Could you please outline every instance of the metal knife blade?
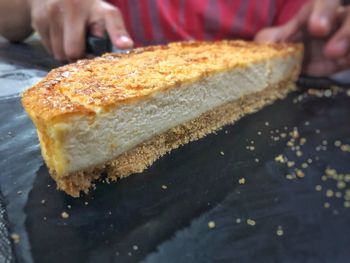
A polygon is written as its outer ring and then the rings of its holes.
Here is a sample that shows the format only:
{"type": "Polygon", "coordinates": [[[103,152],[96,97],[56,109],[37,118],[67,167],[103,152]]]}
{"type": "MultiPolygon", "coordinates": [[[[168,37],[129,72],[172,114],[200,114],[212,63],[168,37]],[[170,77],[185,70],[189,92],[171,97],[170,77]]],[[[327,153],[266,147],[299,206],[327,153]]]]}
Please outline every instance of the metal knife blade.
{"type": "Polygon", "coordinates": [[[86,40],[86,47],[87,53],[99,56],[105,53],[111,53],[109,52],[116,53],[126,53],[130,51],[132,49],[121,49],[116,47],[112,44],[108,35],[106,33],[104,37],[97,37],[90,34],[88,34],[86,40]]]}

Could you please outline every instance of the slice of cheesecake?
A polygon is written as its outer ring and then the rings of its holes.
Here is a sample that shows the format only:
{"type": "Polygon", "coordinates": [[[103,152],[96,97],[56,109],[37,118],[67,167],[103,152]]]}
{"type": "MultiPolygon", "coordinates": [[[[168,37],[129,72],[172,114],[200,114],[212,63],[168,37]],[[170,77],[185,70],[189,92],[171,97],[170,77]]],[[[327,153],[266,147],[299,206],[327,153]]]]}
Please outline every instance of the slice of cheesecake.
{"type": "Polygon", "coordinates": [[[90,60],[85,60],[55,69],[42,81],[22,94],[22,103],[37,128],[43,156],[51,174],[60,189],[77,198],[81,191],[88,192],[94,181],[104,174],[112,180],[141,172],[164,154],[181,145],[200,138],[236,120],[244,115],[255,111],[285,95],[295,88],[293,84],[300,70],[303,50],[302,45],[292,44],[262,44],[240,41],[224,41],[220,42],[201,42],[173,43],[168,45],[136,49],[128,54],[120,55],[109,54],[90,60]]]}

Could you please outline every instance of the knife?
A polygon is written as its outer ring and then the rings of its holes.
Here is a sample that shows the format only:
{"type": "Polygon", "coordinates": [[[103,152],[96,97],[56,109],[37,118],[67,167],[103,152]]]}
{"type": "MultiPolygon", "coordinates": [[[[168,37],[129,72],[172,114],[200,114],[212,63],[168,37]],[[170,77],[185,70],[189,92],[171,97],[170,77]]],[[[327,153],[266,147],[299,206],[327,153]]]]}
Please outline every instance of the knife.
{"type": "Polygon", "coordinates": [[[110,39],[107,33],[102,37],[98,37],[91,35],[93,34],[88,34],[86,40],[86,47],[87,53],[94,55],[99,56],[105,53],[111,53],[109,52],[116,53],[127,53],[132,50],[130,49],[120,49],[114,46],[110,40],[110,39]]]}

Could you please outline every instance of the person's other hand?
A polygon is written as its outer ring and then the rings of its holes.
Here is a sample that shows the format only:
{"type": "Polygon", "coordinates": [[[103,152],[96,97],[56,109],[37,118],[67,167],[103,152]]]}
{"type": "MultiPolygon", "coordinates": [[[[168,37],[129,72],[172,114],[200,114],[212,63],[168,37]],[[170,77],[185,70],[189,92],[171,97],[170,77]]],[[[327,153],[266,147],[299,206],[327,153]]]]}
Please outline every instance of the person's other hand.
{"type": "Polygon", "coordinates": [[[71,61],[82,57],[85,53],[85,40],[87,31],[98,37],[102,37],[106,30],[109,35],[113,45],[119,48],[129,48],[133,46],[133,42],[125,28],[122,15],[119,9],[101,0],[28,0],[31,8],[31,21],[33,29],[38,32],[47,51],[53,55],[58,60],[64,61],[68,60],[71,61]]]}
{"type": "Polygon", "coordinates": [[[259,42],[303,42],[305,46],[305,53],[303,69],[304,73],[315,76],[324,76],[329,75],[350,67],[350,11],[349,7],[341,6],[341,0],[313,0],[306,4],[298,13],[294,18],[284,25],[276,27],[267,28],[262,30],[256,35],[255,40],[259,42]]]}

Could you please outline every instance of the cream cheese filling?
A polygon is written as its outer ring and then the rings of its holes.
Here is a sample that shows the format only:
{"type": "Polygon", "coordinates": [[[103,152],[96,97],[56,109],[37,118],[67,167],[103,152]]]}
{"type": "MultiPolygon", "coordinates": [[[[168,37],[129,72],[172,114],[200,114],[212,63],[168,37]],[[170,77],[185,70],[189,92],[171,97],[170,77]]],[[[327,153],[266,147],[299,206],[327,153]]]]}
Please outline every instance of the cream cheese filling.
{"type": "Polygon", "coordinates": [[[267,87],[278,83],[289,77],[298,65],[298,60],[292,57],[278,58],[267,61],[256,63],[244,68],[237,68],[224,72],[214,74],[193,83],[183,84],[182,86],[158,92],[144,99],[120,106],[108,112],[100,111],[93,122],[85,117],[76,117],[68,123],[60,123],[51,128],[54,135],[56,129],[63,133],[61,144],[61,151],[60,155],[64,157],[64,163],[56,164],[54,168],[58,176],[64,176],[70,173],[100,165],[115,158],[119,155],[156,135],[164,132],[180,124],[198,117],[205,112],[227,103],[238,99],[245,95],[261,91],[267,87]]]}

